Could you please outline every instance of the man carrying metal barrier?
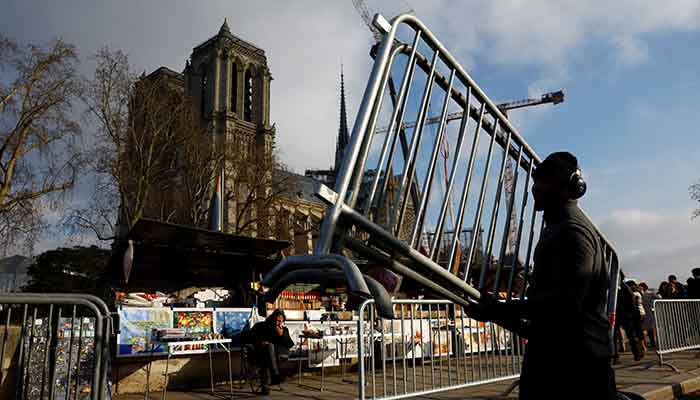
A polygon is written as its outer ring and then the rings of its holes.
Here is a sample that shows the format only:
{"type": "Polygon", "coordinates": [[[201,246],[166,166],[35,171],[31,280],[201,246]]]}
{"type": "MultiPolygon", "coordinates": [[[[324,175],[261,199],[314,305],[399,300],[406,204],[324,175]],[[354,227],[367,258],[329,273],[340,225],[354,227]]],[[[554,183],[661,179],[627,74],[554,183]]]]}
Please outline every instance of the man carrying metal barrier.
{"type": "Polygon", "coordinates": [[[490,295],[482,295],[480,301],[467,311],[475,318],[484,321],[493,321],[513,330],[528,339],[521,372],[519,392],[520,399],[616,399],[615,376],[610,364],[611,350],[609,322],[606,313],[608,278],[601,244],[594,228],[578,208],[576,200],[585,194],[586,188],[576,157],[567,152],[557,152],[548,156],[533,173],[534,185],[532,189],[536,210],[543,211],[546,225],[535,250],[534,259],[535,267],[532,283],[528,290],[526,299],[500,303],[490,295]]]}

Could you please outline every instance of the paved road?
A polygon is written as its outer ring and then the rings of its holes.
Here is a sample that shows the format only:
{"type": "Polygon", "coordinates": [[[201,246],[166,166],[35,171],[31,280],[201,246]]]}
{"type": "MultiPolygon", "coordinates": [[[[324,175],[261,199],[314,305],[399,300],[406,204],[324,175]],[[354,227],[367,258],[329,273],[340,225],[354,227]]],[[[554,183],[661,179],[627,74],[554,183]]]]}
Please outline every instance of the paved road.
{"type": "MultiPolygon", "coordinates": [[[[635,362],[629,357],[623,357],[621,365],[615,367],[619,390],[636,392],[655,400],[674,400],[674,393],[700,390],[700,358],[696,357],[695,352],[673,354],[670,359],[683,373],[677,374],[667,368],[659,368],[652,355],[641,362],[635,362]]],[[[357,399],[357,374],[346,374],[345,378],[356,383],[343,382],[338,374],[326,377],[323,392],[319,392],[321,376],[315,375],[303,377],[302,386],[298,385],[296,377],[292,378],[279,387],[273,387],[269,399],[283,399],[292,398],[314,400],[330,399],[334,400],[357,399]]],[[[428,399],[509,400],[517,399],[517,390],[506,397],[502,395],[512,380],[498,382],[423,396],[415,398],[428,399]]],[[[206,390],[188,392],[178,391],[168,392],[168,400],[215,400],[206,390]]],[[[235,398],[254,398],[247,385],[237,384],[235,388],[235,398]]],[[[143,400],[142,395],[117,395],[114,400],[143,400]]],[[[387,381],[387,394],[393,394],[393,377],[387,381]]],[[[682,400],[700,400],[700,393],[680,398],[682,400]]],[[[227,386],[222,385],[217,388],[220,395],[226,394],[227,386]]],[[[411,390],[413,383],[411,370],[409,376],[407,390],[411,390]]],[[[420,390],[423,380],[418,374],[416,382],[420,390]]],[[[403,391],[403,386],[399,384],[396,389],[400,395],[403,391]]],[[[396,376],[403,377],[403,370],[399,367],[396,376]]],[[[160,399],[160,393],[153,393],[153,399],[160,399]]],[[[377,389],[377,395],[383,394],[383,389],[377,389]]],[[[426,370],[426,377],[430,376],[430,372],[426,370]]],[[[446,379],[446,370],[442,379],[446,379]]],[[[456,369],[451,372],[456,376],[456,369]]],[[[383,382],[377,385],[382,388],[383,382]]]]}

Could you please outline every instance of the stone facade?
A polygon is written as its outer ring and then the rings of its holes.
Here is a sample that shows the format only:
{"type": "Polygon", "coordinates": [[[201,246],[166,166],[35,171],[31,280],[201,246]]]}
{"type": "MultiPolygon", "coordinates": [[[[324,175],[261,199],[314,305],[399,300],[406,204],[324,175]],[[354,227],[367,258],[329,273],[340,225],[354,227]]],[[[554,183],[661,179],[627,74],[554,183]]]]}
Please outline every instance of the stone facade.
{"type": "Polygon", "coordinates": [[[295,248],[285,253],[308,253],[312,250],[314,237],[319,222],[325,208],[323,204],[312,196],[313,184],[308,178],[284,171],[276,171],[273,152],[276,130],[270,119],[270,89],[272,78],[264,50],[232,34],[225,20],[218,33],[193,49],[182,73],[176,72],[164,67],[159,68],[147,77],[153,79],[157,76],[167,76],[169,84],[177,86],[176,90],[189,97],[205,128],[213,137],[212,145],[233,148],[236,161],[227,156],[222,192],[228,196],[223,202],[222,230],[226,232],[291,241],[295,248]],[[238,171],[233,162],[244,162],[261,168],[255,171],[255,185],[249,185],[235,175],[238,171]],[[250,198],[251,190],[257,192],[256,199],[275,199],[263,204],[262,200],[256,200],[251,204],[244,204],[245,200],[250,198]],[[253,223],[247,224],[245,230],[236,230],[236,223],[240,221],[242,215],[253,223]],[[290,190],[281,190],[275,187],[282,173],[290,190]]]}

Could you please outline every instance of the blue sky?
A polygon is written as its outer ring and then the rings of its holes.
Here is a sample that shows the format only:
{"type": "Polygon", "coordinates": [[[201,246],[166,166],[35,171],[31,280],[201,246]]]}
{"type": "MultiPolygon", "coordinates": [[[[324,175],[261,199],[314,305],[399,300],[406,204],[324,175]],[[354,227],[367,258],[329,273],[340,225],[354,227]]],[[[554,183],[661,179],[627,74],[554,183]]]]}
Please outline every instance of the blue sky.
{"type": "MultiPolygon", "coordinates": [[[[615,244],[621,256],[622,267],[632,276],[650,281],[653,287],[670,272],[686,277],[691,266],[700,265],[700,221],[690,221],[691,210],[697,205],[688,199],[687,187],[700,177],[699,113],[700,93],[699,53],[700,1],[666,1],[663,7],[651,2],[621,1],[453,1],[368,1],[370,8],[391,15],[410,7],[432,29],[492,99],[505,102],[563,88],[567,94],[564,104],[511,112],[511,117],[524,137],[541,156],[565,148],[578,156],[591,190],[581,204],[615,244]]],[[[349,113],[353,121],[371,65],[367,52],[372,39],[349,1],[148,1],[125,0],[113,2],[5,0],[0,18],[2,33],[23,42],[45,43],[58,36],[77,45],[84,63],[83,73],[90,74],[90,55],[103,45],[127,50],[136,69],[150,71],[162,65],[181,71],[192,48],[216,33],[226,16],[233,33],[266,49],[273,78],[271,120],[276,123],[282,157],[295,171],[331,166],[337,127],[338,72],[341,61],[345,66],[349,113]]],[[[65,237],[47,236],[39,248],[44,249],[64,243],[65,237]]],[[[83,191],[77,190],[73,201],[80,201],[83,191]]]]}

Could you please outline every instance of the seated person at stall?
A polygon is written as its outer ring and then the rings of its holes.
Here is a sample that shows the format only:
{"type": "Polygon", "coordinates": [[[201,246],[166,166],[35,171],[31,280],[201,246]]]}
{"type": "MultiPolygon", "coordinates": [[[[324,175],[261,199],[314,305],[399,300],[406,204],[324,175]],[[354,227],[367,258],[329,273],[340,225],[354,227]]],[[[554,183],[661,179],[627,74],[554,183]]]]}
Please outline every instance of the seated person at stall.
{"type": "Polygon", "coordinates": [[[254,347],[255,358],[258,366],[261,370],[262,388],[263,394],[269,393],[268,384],[276,385],[283,381],[278,368],[278,364],[281,353],[287,353],[294,344],[290,337],[288,329],[284,325],[286,317],[282,310],[276,309],[263,321],[256,324],[251,330],[249,334],[250,341],[254,347]]]}

